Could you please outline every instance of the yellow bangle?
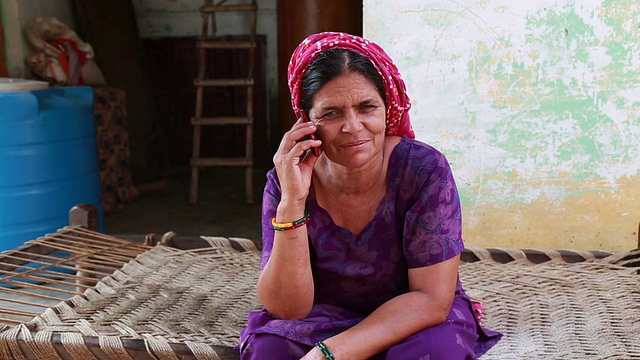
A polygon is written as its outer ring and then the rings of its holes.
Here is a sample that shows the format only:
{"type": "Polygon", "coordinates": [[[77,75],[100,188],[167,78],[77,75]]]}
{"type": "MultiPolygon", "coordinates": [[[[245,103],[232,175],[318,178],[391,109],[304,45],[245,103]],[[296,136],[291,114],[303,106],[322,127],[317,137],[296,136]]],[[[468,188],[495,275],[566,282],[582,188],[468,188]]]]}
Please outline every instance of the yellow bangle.
{"type": "Polygon", "coordinates": [[[277,223],[276,221],[276,217],[272,218],[271,223],[273,229],[277,231],[283,231],[295,229],[304,225],[309,221],[310,216],[308,210],[305,210],[305,215],[300,219],[292,222],[284,223],[277,223]]]}

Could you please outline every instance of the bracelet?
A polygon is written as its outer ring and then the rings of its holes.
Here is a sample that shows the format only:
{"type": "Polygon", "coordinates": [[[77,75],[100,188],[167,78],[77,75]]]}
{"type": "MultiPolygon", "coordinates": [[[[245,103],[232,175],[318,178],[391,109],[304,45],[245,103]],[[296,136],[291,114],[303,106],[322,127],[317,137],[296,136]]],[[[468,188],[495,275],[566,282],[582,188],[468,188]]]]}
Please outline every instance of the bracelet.
{"type": "Polygon", "coordinates": [[[295,229],[304,225],[309,221],[310,217],[308,210],[305,210],[305,215],[300,219],[292,222],[284,223],[277,223],[275,217],[272,218],[271,223],[273,229],[277,231],[285,231],[295,229]]]}
{"type": "Polygon", "coordinates": [[[331,351],[329,349],[322,341],[318,341],[315,345],[321,352],[324,357],[329,360],[335,360],[335,358],[331,351]]]}

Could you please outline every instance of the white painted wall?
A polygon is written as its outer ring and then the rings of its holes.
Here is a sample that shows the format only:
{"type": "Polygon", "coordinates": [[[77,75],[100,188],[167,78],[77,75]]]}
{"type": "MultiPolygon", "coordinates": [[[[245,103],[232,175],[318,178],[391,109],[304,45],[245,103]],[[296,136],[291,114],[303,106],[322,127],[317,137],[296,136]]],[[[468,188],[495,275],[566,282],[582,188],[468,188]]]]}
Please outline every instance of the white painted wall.
{"type": "Polygon", "coordinates": [[[469,0],[447,1],[423,0],[364,0],[364,34],[378,43],[391,54],[404,76],[413,105],[411,112],[417,137],[441,149],[451,161],[462,196],[467,244],[473,246],[491,246],[623,250],[636,248],[640,218],[640,85],[640,5],[637,1],[561,0],[514,1],[506,0],[469,0]]]}

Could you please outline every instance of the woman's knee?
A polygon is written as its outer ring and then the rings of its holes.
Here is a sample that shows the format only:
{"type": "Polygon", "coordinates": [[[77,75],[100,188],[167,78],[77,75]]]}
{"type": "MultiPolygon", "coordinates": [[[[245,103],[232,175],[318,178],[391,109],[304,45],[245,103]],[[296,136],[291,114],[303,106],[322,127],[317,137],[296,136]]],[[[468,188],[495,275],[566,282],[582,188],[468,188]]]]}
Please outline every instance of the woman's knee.
{"type": "Polygon", "coordinates": [[[241,360],[248,360],[273,359],[294,359],[298,360],[310,350],[309,346],[295,342],[279,336],[270,334],[252,334],[246,341],[241,350],[241,360]]]}
{"type": "Polygon", "coordinates": [[[475,331],[471,331],[465,327],[450,321],[446,322],[436,326],[422,330],[406,339],[406,340],[389,348],[383,358],[387,360],[420,359],[438,360],[442,359],[451,360],[458,360],[475,359],[475,347],[478,337],[475,331]]]}

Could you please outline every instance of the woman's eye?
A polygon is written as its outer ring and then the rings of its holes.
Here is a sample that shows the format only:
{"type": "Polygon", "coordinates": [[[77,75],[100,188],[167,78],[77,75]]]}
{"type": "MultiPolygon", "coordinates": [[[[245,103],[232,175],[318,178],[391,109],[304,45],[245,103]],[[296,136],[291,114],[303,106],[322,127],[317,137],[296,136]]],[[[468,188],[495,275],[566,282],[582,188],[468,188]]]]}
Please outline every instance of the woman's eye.
{"type": "Polygon", "coordinates": [[[321,119],[329,120],[336,117],[337,116],[337,112],[333,111],[325,113],[321,116],[321,119]]]}

